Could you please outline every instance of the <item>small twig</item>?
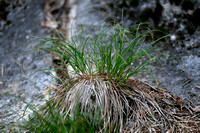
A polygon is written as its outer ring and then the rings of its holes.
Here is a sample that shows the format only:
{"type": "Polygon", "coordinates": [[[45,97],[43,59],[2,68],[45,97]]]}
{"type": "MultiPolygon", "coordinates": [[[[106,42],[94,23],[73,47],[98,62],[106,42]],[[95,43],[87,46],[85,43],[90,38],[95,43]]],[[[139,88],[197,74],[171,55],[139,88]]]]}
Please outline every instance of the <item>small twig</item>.
{"type": "Polygon", "coordinates": [[[185,85],[190,83],[193,79],[189,78],[185,81],[184,82],[182,86],[184,87],[185,85]]]}

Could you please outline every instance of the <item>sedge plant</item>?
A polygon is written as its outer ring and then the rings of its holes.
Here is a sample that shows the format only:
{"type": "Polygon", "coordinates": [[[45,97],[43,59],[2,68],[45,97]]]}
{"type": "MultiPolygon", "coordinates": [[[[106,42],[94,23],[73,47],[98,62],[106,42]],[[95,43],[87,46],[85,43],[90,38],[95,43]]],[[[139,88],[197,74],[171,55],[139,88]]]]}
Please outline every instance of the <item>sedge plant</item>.
{"type": "Polygon", "coordinates": [[[98,131],[103,132],[121,132],[127,124],[128,125],[129,121],[133,120],[131,127],[137,131],[141,131],[143,128],[147,128],[153,123],[158,122],[151,111],[153,107],[159,114],[159,118],[163,116],[165,120],[164,115],[156,103],[140,90],[128,81],[140,72],[144,72],[151,75],[157,83],[157,78],[148,70],[154,68],[151,64],[161,55],[155,48],[155,44],[164,37],[151,41],[145,42],[146,36],[152,35],[152,31],[142,28],[142,23],[132,28],[125,28],[119,25],[115,25],[110,27],[106,27],[102,26],[99,30],[96,31],[97,35],[87,35],[86,38],[82,39],[78,36],[65,40],[58,38],[42,39],[40,47],[35,50],[51,51],[52,55],[60,59],[60,61],[54,69],[61,71],[62,78],[59,78],[62,82],[55,91],[52,99],[55,103],[55,108],[59,109],[61,114],[65,116],[72,116],[77,104],[80,108],[80,112],[85,113],[89,113],[95,116],[99,114],[102,121],[102,127],[95,126],[98,131]]]}

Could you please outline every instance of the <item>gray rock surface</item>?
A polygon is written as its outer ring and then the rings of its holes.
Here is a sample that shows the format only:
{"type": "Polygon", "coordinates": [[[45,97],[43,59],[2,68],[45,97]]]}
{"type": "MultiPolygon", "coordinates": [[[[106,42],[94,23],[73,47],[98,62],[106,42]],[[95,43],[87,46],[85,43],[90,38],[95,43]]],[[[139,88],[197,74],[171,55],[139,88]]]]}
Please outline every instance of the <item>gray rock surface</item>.
{"type": "MultiPolygon", "coordinates": [[[[44,2],[41,0],[16,0],[9,4],[5,9],[9,12],[6,19],[0,21],[9,21],[9,24],[5,24],[1,30],[0,41],[0,71],[1,69],[0,78],[0,130],[4,124],[7,124],[11,122],[18,121],[24,112],[26,108],[27,104],[25,102],[29,103],[33,105],[41,104],[44,102],[45,96],[42,94],[47,88],[50,84],[52,79],[50,72],[41,71],[37,72],[37,71],[45,68],[50,68],[52,64],[52,60],[51,57],[46,57],[37,59],[37,57],[45,53],[34,52],[30,50],[39,45],[39,41],[32,41],[36,37],[48,37],[47,33],[45,33],[45,29],[41,27],[40,23],[43,21],[43,14],[42,10],[44,2]]],[[[27,117],[28,112],[24,115],[27,117]]]]}

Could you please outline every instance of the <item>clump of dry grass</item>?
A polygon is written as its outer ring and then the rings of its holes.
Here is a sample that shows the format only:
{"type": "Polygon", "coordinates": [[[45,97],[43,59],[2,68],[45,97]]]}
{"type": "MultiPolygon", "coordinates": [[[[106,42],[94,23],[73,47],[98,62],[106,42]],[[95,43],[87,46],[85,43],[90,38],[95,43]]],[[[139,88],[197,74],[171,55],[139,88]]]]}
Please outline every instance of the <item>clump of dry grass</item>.
{"type": "Polygon", "coordinates": [[[62,92],[66,91],[65,88],[60,88],[56,95],[56,100],[60,99],[58,107],[60,107],[61,111],[67,114],[71,114],[75,109],[77,105],[78,104],[81,109],[81,112],[91,113],[95,116],[100,114],[103,124],[103,128],[98,130],[110,130],[114,132],[116,132],[119,127],[122,130],[124,122],[125,117],[125,112],[129,110],[132,110],[130,106],[127,98],[114,83],[100,79],[95,78],[91,79],[85,79],[83,78],[74,84],[67,92],[62,92]],[[59,97],[61,93],[66,93],[64,96],[59,97]],[[61,92],[60,91],[61,89],[63,91],[61,92]]]}
{"type": "Polygon", "coordinates": [[[69,114],[73,113],[76,108],[77,104],[81,108],[81,112],[90,113],[94,116],[100,116],[101,122],[103,123],[103,127],[96,127],[97,130],[101,132],[109,131],[110,132],[124,132],[122,131],[141,132],[185,132],[190,131],[192,132],[200,130],[198,128],[200,125],[200,114],[193,111],[192,108],[180,101],[180,99],[165,91],[146,86],[142,83],[132,79],[127,80],[124,84],[117,85],[117,83],[104,80],[96,78],[80,78],[68,91],[64,88],[60,86],[61,88],[57,89],[56,94],[55,92],[56,97],[54,97],[57,102],[57,106],[61,112],[65,114],[69,114]]]}

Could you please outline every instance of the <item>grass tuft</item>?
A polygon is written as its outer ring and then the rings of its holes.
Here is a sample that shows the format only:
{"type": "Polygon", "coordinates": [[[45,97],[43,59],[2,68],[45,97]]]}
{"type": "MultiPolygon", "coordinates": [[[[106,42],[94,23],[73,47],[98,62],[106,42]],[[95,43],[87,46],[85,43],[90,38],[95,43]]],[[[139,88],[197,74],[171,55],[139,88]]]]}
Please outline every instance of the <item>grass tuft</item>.
{"type": "MultiPolygon", "coordinates": [[[[62,83],[55,91],[52,101],[55,102],[54,108],[55,106],[64,117],[73,116],[77,106],[80,106],[80,113],[90,113],[94,118],[99,115],[98,120],[103,125],[99,127],[98,122],[94,124],[95,130],[102,132],[122,132],[125,125],[127,125],[130,119],[137,119],[132,126],[133,130],[137,129],[139,131],[157,121],[151,111],[153,107],[159,114],[159,119],[166,121],[165,115],[160,111],[159,107],[153,100],[143,93],[144,92],[133,86],[133,83],[129,82],[129,79],[141,72],[145,72],[151,75],[158,84],[156,77],[148,70],[154,68],[151,64],[161,55],[159,51],[155,50],[154,44],[164,37],[149,42],[145,42],[145,37],[151,35],[152,31],[142,28],[141,23],[133,28],[125,28],[118,25],[100,29],[100,31],[96,31],[97,35],[89,35],[84,39],[78,38],[71,38],[71,40],[64,40],[56,38],[46,39],[42,40],[40,47],[35,50],[51,51],[53,55],[60,59],[59,62],[55,68],[59,78],[62,83]]],[[[94,123],[90,118],[89,123],[94,123]]]]}
{"type": "Polygon", "coordinates": [[[151,75],[157,83],[157,80],[153,74],[148,70],[153,68],[150,64],[155,61],[160,54],[153,46],[156,42],[165,37],[163,37],[151,42],[148,44],[144,42],[146,36],[152,33],[149,29],[143,32],[139,32],[145,29],[140,29],[141,24],[134,28],[124,28],[118,25],[116,25],[111,27],[103,28],[97,33],[97,36],[93,36],[89,35],[85,40],[78,40],[72,39],[67,41],[56,38],[44,39],[39,48],[35,50],[47,50],[53,52],[53,56],[54,55],[61,59],[60,66],[64,66],[56,69],[67,69],[68,73],[66,79],[81,78],[91,78],[95,77],[111,81],[115,81],[121,84],[129,78],[141,72],[145,72],[151,75]]]}

